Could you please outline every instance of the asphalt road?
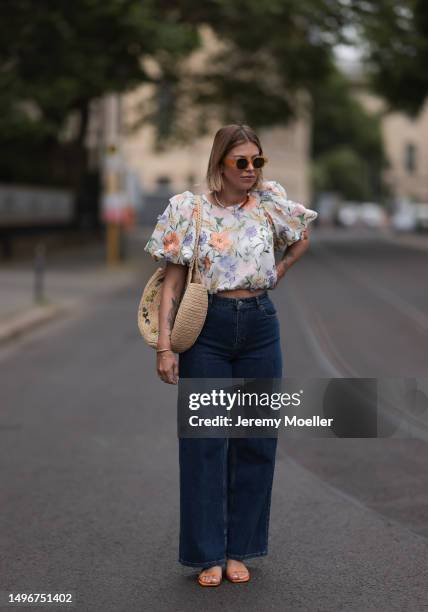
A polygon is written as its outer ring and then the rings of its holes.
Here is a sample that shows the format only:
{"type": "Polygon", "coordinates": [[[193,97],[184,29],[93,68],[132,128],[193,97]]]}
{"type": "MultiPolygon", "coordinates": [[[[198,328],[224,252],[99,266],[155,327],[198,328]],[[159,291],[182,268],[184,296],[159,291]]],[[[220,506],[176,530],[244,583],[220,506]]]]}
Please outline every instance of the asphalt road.
{"type": "MultiPolygon", "coordinates": [[[[278,452],[271,513],[270,554],[264,559],[249,561],[253,581],[245,585],[224,584],[218,589],[202,589],[195,582],[196,572],[177,563],[178,523],[178,475],[175,402],[176,389],[157,380],[153,351],[143,344],[136,327],[136,312],[141,286],[131,286],[39,331],[0,353],[1,385],[0,458],[1,480],[1,592],[75,592],[78,610],[110,611],[262,610],[311,611],[427,610],[428,604],[428,445],[425,431],[413,439],[340,439],[282,440],[278,452]]],[[[387,376],[425,376],[427,368],[428,297],[426,289],[427,253],[358,237],[329,242],[313,239],[311,249],[271,294],[281,319],[285,375],[294,377],[387,376]]],[[[150,270],[142,270],[142,284],[150,270]]]]}

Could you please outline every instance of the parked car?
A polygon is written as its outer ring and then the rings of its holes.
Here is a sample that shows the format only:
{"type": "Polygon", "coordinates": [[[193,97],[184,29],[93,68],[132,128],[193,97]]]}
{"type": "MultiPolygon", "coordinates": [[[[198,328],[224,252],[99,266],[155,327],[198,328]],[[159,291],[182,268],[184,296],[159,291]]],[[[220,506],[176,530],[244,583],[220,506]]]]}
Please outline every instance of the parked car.
{"type": "Polygon", "coordinates": [[[415,209],[416,229],[421,231],[428,230],[428,203],[419,203],[414,205],[415,209]]]}
{"type": "Polygon", "coordinates": [[[377,228],[384,227],[388,222],[388,217],[383,207],[377,203],[367,202],[360,203],[354,202],[344,202],[337,212],[337,223],[344,227],[360,226],[361,227],[377,228]]]}
{"type": "Polygon", "coordinates": [[[410,202],[406,200],[403,200],[398,203],[395,213],[391,216],[391,225],[392,229],[398,232],[413,232],[416,228],[416,210],[415,205],[410,202]]]}
{"type": "Polygon", "coordinates": [[[351,227],[357,224],[359,220],[359,208],[358,204],[350,202],[346,202],[337,210],[336,220],[337,224],[343,227],[351,227]]]}
{"type": "Polygon", "coordinates": [[[387,215],[383,207],[376,203],[368,203],[363,203],[360,207],[360,218],[363,224],[364,225],[371,228],[378,228],[383,227],[387,224],[388,220],[387,215]]]}

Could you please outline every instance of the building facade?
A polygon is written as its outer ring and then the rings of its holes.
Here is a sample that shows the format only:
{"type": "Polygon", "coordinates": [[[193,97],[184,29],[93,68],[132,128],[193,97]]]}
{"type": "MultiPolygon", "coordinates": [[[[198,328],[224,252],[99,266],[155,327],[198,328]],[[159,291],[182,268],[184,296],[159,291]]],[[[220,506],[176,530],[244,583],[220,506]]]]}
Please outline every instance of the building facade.
{"type": "Polygon", "coordinates": [[[387,159],[390,167],[385,171],[385,179],[389,186],[393,195],[397,199],[408,199],[412,201],[428,203],[428,100],[417,116],[413,118],[402,112],[388,112],[385,103],[381,98],[363,90],[358,90],[356,95],[369,112],[380,113],[383,140],[387,159]]]}

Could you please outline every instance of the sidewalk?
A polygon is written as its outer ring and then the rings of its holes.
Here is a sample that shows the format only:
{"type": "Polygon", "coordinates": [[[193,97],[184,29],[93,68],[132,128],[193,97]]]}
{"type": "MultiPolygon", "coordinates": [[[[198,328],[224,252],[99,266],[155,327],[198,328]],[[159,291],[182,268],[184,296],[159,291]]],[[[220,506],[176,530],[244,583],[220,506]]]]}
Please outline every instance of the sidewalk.
{"type": "Polygon", "coordinates": [[[46,269],[44,277],[44,300],[40,303],[34,302],[34,286],[35,280],[33,260],[0,264],[0,285],[1,289],[0,312],[0,344],[14,339],[30,331],[34,328],[77,308],[83,304],[100,298],[123,287],[140,282],[142,289],[145,276],[149,274],[149,270],[145,273],[145,268],[150,264],[150,258],[143,252],[147,231],[138,229],[129,237],[127,260],[112,268],[107,268],[104,244],[100,242],[91,245],[68,250],[60,253],[46,253],[46,269]]]}

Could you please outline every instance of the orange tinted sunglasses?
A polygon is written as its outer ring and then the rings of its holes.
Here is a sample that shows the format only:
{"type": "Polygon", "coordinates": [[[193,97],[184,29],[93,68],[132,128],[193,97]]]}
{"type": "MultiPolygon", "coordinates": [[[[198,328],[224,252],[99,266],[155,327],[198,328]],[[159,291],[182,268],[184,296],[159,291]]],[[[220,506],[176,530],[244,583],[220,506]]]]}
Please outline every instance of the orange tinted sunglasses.
{"type": "Polygon", "coordinates": [[[224,161],[229,167],[237,168],[243,170],[247,168],[250,161],[255,169],[259,169],[263,167],[268,161],[267,157],[258,155],[253,157],[247,157],[243,156],[236,158],[225,158],[224,161]]]}

